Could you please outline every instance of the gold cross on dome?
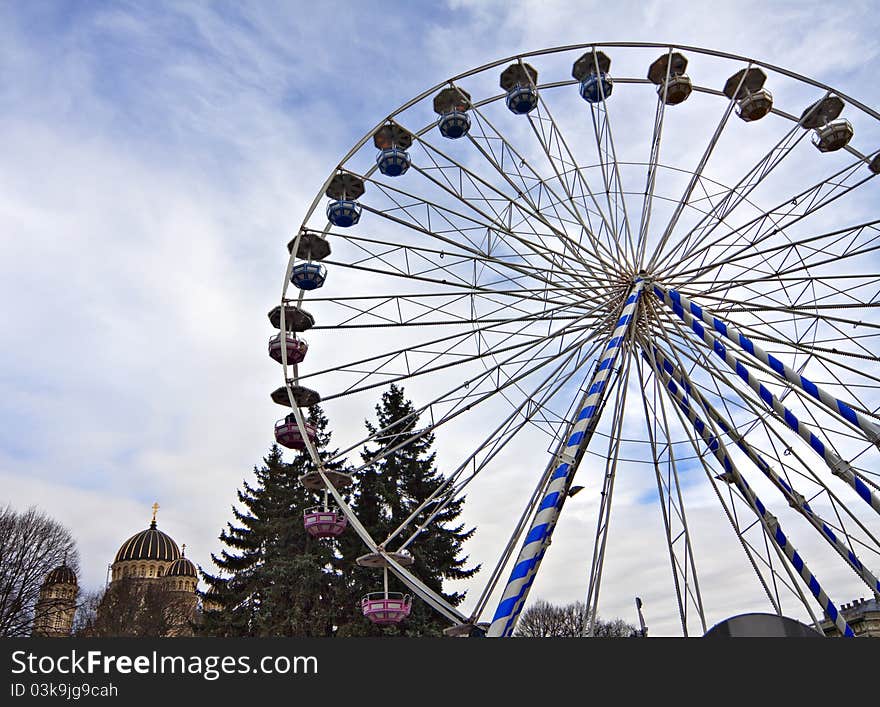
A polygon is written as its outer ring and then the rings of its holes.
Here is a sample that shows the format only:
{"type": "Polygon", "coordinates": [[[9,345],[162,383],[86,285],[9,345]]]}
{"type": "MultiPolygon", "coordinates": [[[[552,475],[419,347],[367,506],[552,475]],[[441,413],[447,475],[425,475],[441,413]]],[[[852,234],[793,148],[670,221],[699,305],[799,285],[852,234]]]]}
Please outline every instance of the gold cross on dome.
{"type": "Polygon", "coordinates": [[[152,506],[152,512],[153,510],[152,518],[152,522],[156,522],[156,515],[158,510],[160,506],[156,501],[152,506]]]}
{"type": "Polygon", "coordinates": [[[184,542],[181,547],[182,549],[182,555],[185,556],[185,553],[186,545],[184,542]]]}

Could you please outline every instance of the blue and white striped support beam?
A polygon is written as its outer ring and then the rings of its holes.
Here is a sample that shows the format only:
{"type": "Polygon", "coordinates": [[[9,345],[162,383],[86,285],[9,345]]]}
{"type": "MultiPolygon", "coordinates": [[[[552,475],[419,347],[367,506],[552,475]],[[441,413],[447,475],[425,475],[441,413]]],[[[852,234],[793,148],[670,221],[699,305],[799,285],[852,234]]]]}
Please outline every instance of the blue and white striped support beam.
{"type": "Polygon", "coordinates": [[[734,327],[726,323],[673,289],[667,290],[654,283],[653,287],[655,295],[668,306],[673,309],[677,307],[689,313],[766,365],[778,375],[805,392],[821,403],[834,414],[844,419],[860,430],[869,441],[880,447],[880,426],[845,402],[836,398],[804,376],[799,374],[779,359],[765,351],[734,327]]]}
{"type": "Polygon", "coordinates": [[[719,338],[679,304],[673,301],[669,295],[655,288],[655,292],[692,331],[728,365],[733,372],[756,392],[765,405],[773,411],[777,417],[802,438],[823,460],[832,472],[855,490],[859,496],[880,514],[880,499],[854,471],[850,464],[836,453],[788,408],[783,405],[776,395],[763,385],[739,359],[721,342],[719,338]]]}
{"type": "MultiPolygon", "coordinates": [[[[744,479],[727,452],[722,440],[714,435],[699,416],[682,390],[674,381],[667,377],[666,387],[682,411],[725,470],[721,478],[737,487],[745,500],[759,518],[764,527],[766,536],[781,550],[801,577],[827,617],[832,620],[844,636],[853,637],[854,633],[836,606],[824,591],[795,548],[784,533],[775,516],[771,514],[744,479]]],[[[657,366],[649,359],[655,372],[659,375],[657,366]]]]}
{"type": "Polygon", "coordinates": [[[640,277],[635,281],[588,388],[586,397],[576,418],[569,427],[567,439],[563,441],[551,463],[555,468],[544,491],[543,497],[531,524],[487,634],[491,637],[505,637],[511,635],[544,555],[579,462],[592,436],[606,391],[607,382],[623,343],[627,337],[644,284],[640,277]]]}
{"type": "MultiPolygon", "coordinates": [[[[866,584],[876,596],[880,599],[880,580],[870,571],[822,518],[814,512],[803,496],[790,487],[775,471],[754,448],[700,393],[657,347],[652,347],[654,358],[658,366],[663,372],[661,379],[666,386],[671,379],[678,384],[689,398],[697,403],[718,426],[721,431],[727,434],[758,468],[780,491],[791,506],[807,519],[823,536],[866,584]]],[[[643,352],[644,357],[648,359],[647,353],[643,352]]]]}

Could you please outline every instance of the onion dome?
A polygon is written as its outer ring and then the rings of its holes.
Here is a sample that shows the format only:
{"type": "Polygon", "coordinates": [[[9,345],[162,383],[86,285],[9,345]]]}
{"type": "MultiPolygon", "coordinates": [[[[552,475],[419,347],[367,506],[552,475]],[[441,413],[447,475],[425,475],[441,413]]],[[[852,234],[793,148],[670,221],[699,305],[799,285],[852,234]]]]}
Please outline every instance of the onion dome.
{"type": "Polygon", "coordinates": [[[168,568],[165,574],[166,577],[197,577],[196,566],[187,558],[183,556],[173,562],[168,568]]]}
{"type": "Polygon", "coordinates": [[[44,586],[62,584],[77,585],[77,578],[75,572],[65,563],[49,572],[44,582],[44,586]]]}
{"type": "Polygon", "coordinates": [[[154,517],[149,528],[138,533],[131,537],[123,543],[116,555],[115,562],[134,560],[145,560],[174,561],[182,556],[176,543],[171,537],[157,529],[154,517]]]}

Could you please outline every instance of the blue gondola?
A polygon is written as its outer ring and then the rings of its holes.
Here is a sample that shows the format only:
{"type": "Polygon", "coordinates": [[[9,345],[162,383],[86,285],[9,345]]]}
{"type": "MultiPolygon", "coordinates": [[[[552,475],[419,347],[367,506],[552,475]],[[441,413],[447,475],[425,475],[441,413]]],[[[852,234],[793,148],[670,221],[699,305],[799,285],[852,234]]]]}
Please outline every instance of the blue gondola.
{"type": "Polygon", "coordinates": [[[441,133],[444,137],[452,139],[457,139],[462,137],[467,134],[470,128],[471,122],[467,113],[463,111],[455,110],[443,114],[440,119],[438,125],[441,133]]]}
{"type": "Polygon", "coordinates": [[[377,158],[377,162],[380,172],[384,175],[394,177],[403,175],[410,167],[411,161],[407,151],[399,147],[394,146],[381,150],[377,158]]]}
{"type": "Polygon", "coordinates": [[[515,114],[522,115],[531,112],[538,104],[538,92],[537,88],[538,72],[527,63],[515,62],[506,68],[502,73],[500,79],[501,88],[507,92],[506,103],[509,110],[515,114]]]}
{"type": "Polygon", "coordinates": [[[292,271],[291,278],[291,282],[300,289],[305,290],[313,290],[322,287],[326,279],[327,271],[326,267],[319,263],[306,262],[295,265],[292,271]]]}
{"type": "Polygon", "coordinates": [[[516,86],[507,94],[506,104],[509,110],[516,114],[521,115],[527,114],[537,107],[538,101],[538,94],[537,89],[531,86],[516,86]]]}
{"type": "Polygon", "coordinates": [[[613,88],[613,81],[610,75],[606,73],[597,74],[593,73],[580,83],[580,94],[583,99],[590,103],[598,103],[607,98],[611,95],[613,88]]]}
{"type": "Polygon", "coordinates": [[[345,199],[347,200],[338,200],[330,202],[327,206],[326,212],[328,220],[334,225],[338,227],[349,227],[358,223],[362,210],[360,205],[357,201],[345,199]]]}
{"type": "Polygon", "coordinates": [[[575,61],[572,68],[572,75],[579,83],[579,93],[584,100],[590,103],[598,103],[610,96],[613,89],[613,80],[610,74],[611,60],[605,53],[592,48],[575,61]]]}
{"type": "Polygon", "coordinates": [[[470,94],[461,87],[451,85],[442,90],[434,97],[433,104],[434,111],[439,115],[438,128],[443,136],[450,139],[458,139],[467,134],[471,126],[470,118],[467,112],[470,106],[470,94]]]}

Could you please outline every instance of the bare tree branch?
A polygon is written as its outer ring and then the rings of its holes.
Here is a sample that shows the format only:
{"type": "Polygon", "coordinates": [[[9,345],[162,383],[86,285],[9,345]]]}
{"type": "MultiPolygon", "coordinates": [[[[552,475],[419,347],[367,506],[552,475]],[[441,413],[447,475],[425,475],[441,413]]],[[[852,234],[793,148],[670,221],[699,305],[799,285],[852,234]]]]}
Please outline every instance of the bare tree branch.
{"type": "Polygon", "coordinates": [[[0,510],[0,637],[21,637],[29,635],[35,614],[40,588],[49,572],[64,562],[76,572],[78,568],[78,556],[75,544],[69,530],[34,506],[20,513],[8,505],[0,510]]]}

